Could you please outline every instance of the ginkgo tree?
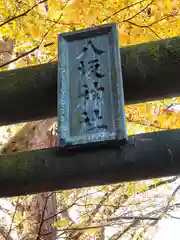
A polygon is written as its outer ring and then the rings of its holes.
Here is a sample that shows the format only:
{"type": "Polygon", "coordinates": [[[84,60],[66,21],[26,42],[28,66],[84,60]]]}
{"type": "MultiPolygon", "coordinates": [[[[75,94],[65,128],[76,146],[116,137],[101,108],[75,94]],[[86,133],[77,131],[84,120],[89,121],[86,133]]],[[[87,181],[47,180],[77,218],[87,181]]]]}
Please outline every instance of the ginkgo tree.
{"type": "MultiPolygon", "coordinates": [[[[0,0],[0,35],[3,45],[0,62],[1,70],[29,66],[57,60],[57,35],[62,32],[74,31],[116,21],[119,28],[119,43],[121,47],[180,35],[180,0],[174,0],[96,0],[15,0],[0,0]]],[[[124,183],[106,186],[85,188],[31,196],[12,198],[8,200],[15,207],[14,212],[6,213],[11,215],[13,223],[7,228],[1,228],[1,234],[7,239],[12,239],[11,234],[15,229],[19,235],[19,239],[53,239],[53,237],[67,239],[121,239],[142,239],[150,225],[155,225],[167,211],[170,204],[174,199],[167,200],[169,205],[157,204],[157,191],[154,196],[150,191],[179,180],[175,178],[136,182],[124,183]],[[51,228],[47,227],[49,231],[41,230],[46,228],[43,223],[53,219],[54,224],[50,221],[51,228]],[[114,227],[111,233],[107,233],[109,226],[114,227]],[[56,203],[52,198],[56,194],[56,203]],[[54,210],[48,215],[48,209],[54,210]],[[51,204],[46,204],[50,198],[51,204]],[[51,233],[56,230],[56,234],[51,233]],[[57,205],[53,208],[52,204],[57,205]]],[[[180,124],[179,112],[175,109],[167,107],[173,102],[172,98],[166,100],[126,106],[126,114],[128,129],[128,134],[177,128],[180,124]]],[[[31,149],[32,145],[37,147],[40,143],[47,142],[43,146],[51,146],[50,136],[45,123],[28,123],[16,126],[1,127],[6,131],[10,139],[6,146],[1,148],[3,153],[31,149]],[[22,127],[15,137],[15,141],[11,139],[17,129],[22,127]],[[34,133],[37,126],[41,128],[34,133]]],[[[178,97],[176,101],[176,105],[180,101],[178,97]]],[[[53,119],[50,123],[54,123],[53,119]]]]}

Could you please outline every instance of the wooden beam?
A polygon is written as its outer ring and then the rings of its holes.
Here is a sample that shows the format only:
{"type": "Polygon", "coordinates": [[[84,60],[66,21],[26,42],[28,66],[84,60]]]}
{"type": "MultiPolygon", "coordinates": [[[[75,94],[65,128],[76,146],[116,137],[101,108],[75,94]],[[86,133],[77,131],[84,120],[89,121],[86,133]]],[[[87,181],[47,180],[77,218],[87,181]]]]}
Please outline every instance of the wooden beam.
{"type": "Polygon", "coordinates": [[[74,152],[70,153],[64,152],[57,152],[56,148],[15,153],[7,155],[0,155],[0,197],[5,197],[17,195],[31,194],[39,192],[77,188],[87,186],[108,184],[126,181],[130,181],[174,175],[178,175],[180,172],[180,153],[179,149],[180,139],[180,130],[173,130],[169,131],[166,131],[142,134],[130,137],[128,145],[118,149],[106,149],[92,150],[84,152],[74,152]]]}
{"type": "MultiPolygon", "coordinates": [[[[126,104],[130,104],[180,95],[180,80],[179,82],[180,70],[179,66],[180,58],[180,37],[175,37],[169,39],[141,44],[120,49],[121,53],[124,87],[126,104]]],[[[6,125],[15,123],[50,118],[57,115],[57,62],[51,63],[13,70],[0,73],[0,125],[6,125]]]]}

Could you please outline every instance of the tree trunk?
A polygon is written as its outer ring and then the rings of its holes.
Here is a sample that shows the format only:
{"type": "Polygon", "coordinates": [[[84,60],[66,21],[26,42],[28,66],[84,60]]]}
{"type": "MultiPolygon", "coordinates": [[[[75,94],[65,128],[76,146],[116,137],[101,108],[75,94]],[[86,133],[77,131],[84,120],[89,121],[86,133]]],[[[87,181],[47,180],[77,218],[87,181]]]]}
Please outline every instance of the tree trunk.
{"type": "MultiPolygon", "coordinates": [[[[23,226],[23,236],[28,239],[35,239],[35,235],[37,239],[38,239],[51,240],[56,238],[56,231],[54,231],[52,226],[55,220],[56,212],[56,197],[55,193],[51,193],[45,192],[47,193],[40,193],[30,198],[27,198],[27,201],[25,202],[24,215],[25,220],[23,226]]],[[[9,153],[13,151],[20,151],[28,149],[36,149],[38,148],[54,146],[53,140],[54,136],[50,135],[48,131],[55,119],[50,119],[50,120],[28,123],[4,146],[1,150],[2,153],[9,153]],[[49,138],[52,137],[52,139],[49,138]]]]}
{"type": "MultiPolygon", "coordinates": [[[[9,37],[3,37],[0,41],[0,66],[3,65],[11,60],[12,56],[15,43],[15,40],[13,40],[9,37]]],[[[1,70],[6,70],[10,68],[10,65],[6,65],[8,66],[0,67],[1,70]]]]}

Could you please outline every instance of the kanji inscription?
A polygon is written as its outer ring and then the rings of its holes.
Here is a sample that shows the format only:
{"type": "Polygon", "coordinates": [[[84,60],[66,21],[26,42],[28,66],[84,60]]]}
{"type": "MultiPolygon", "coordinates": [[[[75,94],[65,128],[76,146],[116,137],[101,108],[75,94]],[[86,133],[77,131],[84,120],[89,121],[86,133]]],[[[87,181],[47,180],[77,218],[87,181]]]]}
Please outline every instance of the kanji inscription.
{"type": "Polygon", "coordinates": [[[82,88],[81,89],[82,93],[78,97],[82,99],[81,114],[81,118],[80,124],[82,124],[83,131],[87,133],[92,132],[102,131],[102,130],[106,131],[108,127],[103,121],[102,106],[103,108],[103,99],[104,87],[102,82],[104,77],[105,77],[105,74],[101,73],[100,70],[101,69],[99,56],[106,52],[95,47],[91,40],[89,40],[87,46],[85,46],[82,50],[82,52],[78,55],[76,59],[80,60],[78,69],[83,76],[82,88]],[[85,55],[89,48],[91,48],[95,55],[94,54],[95,58],[89,59],[85,55]],[[84,56],[85,58],[86,59],[82,60],[84,56]]]}
{"type": "Polygon", "coordinates": [[[123,94],[121,70],[118,45],[117,42],[117,30],[115,24],[110,24],[100,27],[87,29],[82,31],[78,31],[73,33],[64,33],[59,36],[59,52],[58,75],[58,126],[59,146],[79,146],[84,144],[88,145],[93,143],[97,144],[106,141],[117,141],[126,138],[126,133],[124,113],[124,99],[123,94]]]}

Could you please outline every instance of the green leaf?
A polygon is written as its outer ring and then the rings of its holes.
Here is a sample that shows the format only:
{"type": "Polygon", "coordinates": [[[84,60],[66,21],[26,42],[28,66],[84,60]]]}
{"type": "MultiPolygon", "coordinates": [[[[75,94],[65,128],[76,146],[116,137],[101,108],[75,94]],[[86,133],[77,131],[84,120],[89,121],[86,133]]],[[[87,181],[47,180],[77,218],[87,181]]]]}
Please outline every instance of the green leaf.
{"type": "Polygon", "coordinates": [[[55,227],[65,227],[69,225],[69,220],[64,218],[60,220],[59,220],[56,222],[54,224],[55,227]]]}

